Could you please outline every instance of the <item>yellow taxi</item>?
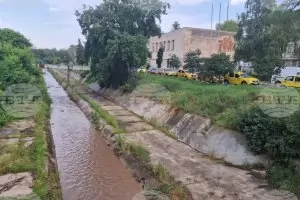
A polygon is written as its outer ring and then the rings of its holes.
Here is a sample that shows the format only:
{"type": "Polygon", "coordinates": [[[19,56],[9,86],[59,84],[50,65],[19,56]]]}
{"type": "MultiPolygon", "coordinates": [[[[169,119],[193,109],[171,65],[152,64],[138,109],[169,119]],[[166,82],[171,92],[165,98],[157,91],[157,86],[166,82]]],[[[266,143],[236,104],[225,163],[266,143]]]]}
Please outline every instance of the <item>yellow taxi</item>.
{"type": "Polygon", "coordinates": [[[195,73],[188,72],[184,70],[178,70],[177,75],[178,77],[182,77],[186,78],[190,80],[197,80],[197,74],[195,73]]]}
{"type": "Polygon", "coordinates": [[[225,74],[224,80],[224,84],[241,85],[259,85],[260,83],[258,79],[247,74],[248,73],[240,72],[233,72],[226,75],[225,74]]]}
{"type": "Polygon", "coordinates": [[[298,75],[296,76],[287,76],[281,83],[281,85],[287,87],[291,87],[300,88],[300,76],[298,75]]]}

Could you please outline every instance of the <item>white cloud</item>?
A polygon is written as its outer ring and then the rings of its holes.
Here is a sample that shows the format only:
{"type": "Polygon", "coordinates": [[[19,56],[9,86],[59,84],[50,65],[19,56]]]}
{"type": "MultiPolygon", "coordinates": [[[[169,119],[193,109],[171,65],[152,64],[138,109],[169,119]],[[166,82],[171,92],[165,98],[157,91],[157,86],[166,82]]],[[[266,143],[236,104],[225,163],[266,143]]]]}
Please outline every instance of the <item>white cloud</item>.
{"type": "MultiPolygon", "coordinates": [[[[178,21],[180,23],[181,27],[190,27],[205,28],[209,28],[211,27],[211,23],[207,15],[201,14],[193,15],[189,15],[174,13],[170,13],[167,15],[162,17],[162,21],[161,26],[163,32],[169,32],[171,29],[174,22],[174,21],[178,21]]],[[[215,26],[215,21],[213,21],[213,29],[215,26]]]]}
{"type": "Polygon", "coordinates": [[[242,4],[246,2],[246,0],[232,0],[230,1],[231,5],[237,5],[242,4]]]}
{"type": "Polygon", "coordinates": [[[102,1],[98,0],[44,0],[45,3],[49,5],[50,8],[55,8],[64,11],[73,12],[78,9],[81,9],[83,4],[90,5],[92,6],[100,3],[102,1]]]}
{"type": "Polygon", "coordinates": [[[61,10],[59,8],[51,7],[48,9],[52,12],[56,12],[61,10]]]}
{"type": "Polygon", "coordinates": [[[212,1],[210,0],[168,0],[168,2],[172,4],[174,3],[174,4],[189,5],[197,5],[202,3],[212,1]]]}

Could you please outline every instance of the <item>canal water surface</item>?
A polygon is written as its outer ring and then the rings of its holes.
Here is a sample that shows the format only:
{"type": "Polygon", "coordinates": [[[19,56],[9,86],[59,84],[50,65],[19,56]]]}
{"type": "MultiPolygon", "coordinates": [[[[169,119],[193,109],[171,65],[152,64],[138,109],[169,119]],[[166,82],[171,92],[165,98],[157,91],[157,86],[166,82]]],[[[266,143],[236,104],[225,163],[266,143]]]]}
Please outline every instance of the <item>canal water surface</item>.
{"type": "Polygon", "coordinates": [[[141,191],[140,185],[135,181],[130,172],[121,162],[109,148],[100,134],[96,133],[92,125],[78,107],[69,99],[68,95],[48,71],[46,71],[44,76],[52,102],[51,123],[51,128],[56,151],[57,160],[63,196],[63,200],[132,200],[133,196],[141,191]]]}

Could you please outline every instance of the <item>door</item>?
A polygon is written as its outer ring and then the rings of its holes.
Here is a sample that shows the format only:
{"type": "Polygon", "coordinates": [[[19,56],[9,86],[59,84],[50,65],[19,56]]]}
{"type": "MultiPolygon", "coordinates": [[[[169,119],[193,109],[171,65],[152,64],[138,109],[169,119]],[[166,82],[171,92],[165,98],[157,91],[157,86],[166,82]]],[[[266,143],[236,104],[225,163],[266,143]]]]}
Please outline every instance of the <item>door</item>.
{"type": "Polygon", "coordinates": [[[235,80],[234,75],[234,73],[229,73],[228,78],[229,85],[230,84],[234,84],[234,78],[235,80]]]}
{"type": "Polygon", "coordinates": [[[294,82],[295,86],[295,87],[300,88],[300,76],[296,76],[295,79],[295,84],[294,82]]]}
{"type": "Polygon", "coordinates": [[[287,76],[283,82],[282,86],[283,85],[287,87],[294,87],[295,83],[294,85],[294,76],[287,76]]]}

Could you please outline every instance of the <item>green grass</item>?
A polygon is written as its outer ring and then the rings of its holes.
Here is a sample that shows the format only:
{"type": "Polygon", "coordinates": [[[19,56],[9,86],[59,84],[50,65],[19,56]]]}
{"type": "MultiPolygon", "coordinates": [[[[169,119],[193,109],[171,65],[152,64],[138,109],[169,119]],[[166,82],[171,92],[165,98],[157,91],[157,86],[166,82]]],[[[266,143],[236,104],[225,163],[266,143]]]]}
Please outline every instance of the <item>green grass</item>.
{"type": "Polygon", "coordinates": [[[270,169],[269,170],[269,180],[271,184],[280,189],[289,191],[296,195],[299,199],[300,197],[300,173],[288,168],[279,166],[275,166],[270,169]]]}
{"type": "Polygon", "coordinates": [[[233,128],[235,125],[236,110],[242,110],[249,106],[254,100],[261,88],[250,86],[234,86],[230,85],[228,86],[211,84],[174,77],[161,76],[157,76],[146,74],[140,74],[141,80],[140,78],[139,84],[157,84],[165,87],[170,93],[171,98],[167,98],[167,102],[176,107],[184,111],[212,118],[218,125],[233,128]]]}
{"type": "Polygon", "coordinates": [[[98,105],[97,101],[92,100],[89,96],[85,94],[79,93],[79,96],[84,100],[89,103],[89,104],[100,117],[101,118],[103,119],[114,128],[115,128],[117,132],[121,131],[121,130],[118,123],[117,119],[104,110],[98,105]]]}

